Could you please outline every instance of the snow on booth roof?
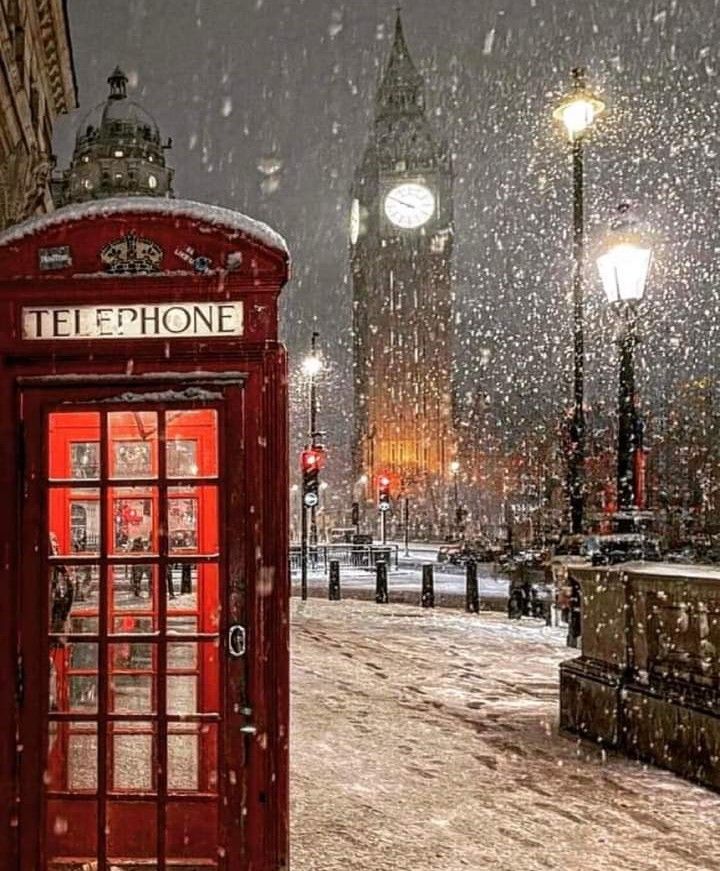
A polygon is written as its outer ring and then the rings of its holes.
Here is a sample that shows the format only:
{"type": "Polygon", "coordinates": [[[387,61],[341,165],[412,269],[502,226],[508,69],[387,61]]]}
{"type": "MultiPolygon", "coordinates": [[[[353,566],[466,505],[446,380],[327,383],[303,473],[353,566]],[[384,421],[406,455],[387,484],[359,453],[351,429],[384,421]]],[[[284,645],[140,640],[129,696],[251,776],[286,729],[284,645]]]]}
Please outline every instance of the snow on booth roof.
{"type": "Polygon", "coordinates": [[[236,211],[219,206],[178,199],[163,199],[148,197],[114,198],[69,205],[49,214],[31,218],[0,233],[0,246],[12,244],[31,235],[65,223],[91,217],[105,217],[127,213],[146,213],[187,218],[228,230],[234,230],[284,254],[289,258],[289,249],[283,237],[267,225],[236,211]]]}

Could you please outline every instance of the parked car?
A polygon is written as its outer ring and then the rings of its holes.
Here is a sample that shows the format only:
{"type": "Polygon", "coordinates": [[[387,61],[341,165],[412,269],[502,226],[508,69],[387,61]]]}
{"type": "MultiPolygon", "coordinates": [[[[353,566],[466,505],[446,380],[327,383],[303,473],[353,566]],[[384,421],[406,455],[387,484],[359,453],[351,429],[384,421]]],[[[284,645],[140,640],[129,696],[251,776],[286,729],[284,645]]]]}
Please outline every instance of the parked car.
{"type": "Polygon", "coordinates": [[[455,556],[460,551],[461,543],[454,543],[442,545],[439,549],[436,559],[437,563],[446,563],[451,561],[451,556],[455,556]]]}
{"type": "Polygon", "coordinates": [[[453,552],[448,555],[448,562],[459,565],[464,564],[471,560],[478,562],[493,562],[499,551],[488,542],[483,540],[475,540],[461,543],[459,549],[453,552]]]}

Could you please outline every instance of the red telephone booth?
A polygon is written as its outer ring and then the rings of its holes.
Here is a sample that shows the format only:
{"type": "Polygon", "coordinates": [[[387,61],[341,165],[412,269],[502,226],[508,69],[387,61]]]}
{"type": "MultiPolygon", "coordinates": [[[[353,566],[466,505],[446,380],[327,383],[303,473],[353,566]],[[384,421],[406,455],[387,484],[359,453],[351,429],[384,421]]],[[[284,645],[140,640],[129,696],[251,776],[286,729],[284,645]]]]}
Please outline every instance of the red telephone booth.
{"type": "Polygon", "coordinates": [[[287,867],[288,813],[288,649],[286,360],[277,336],[277,299],[288,274],[288,254],[282,239],[268,228],[231,211],[181,201],[125,199],[75,206],[21,225],[0,236],[0,513],[0,687],[0,865],[9,871],[273,871],[287,867]]]}

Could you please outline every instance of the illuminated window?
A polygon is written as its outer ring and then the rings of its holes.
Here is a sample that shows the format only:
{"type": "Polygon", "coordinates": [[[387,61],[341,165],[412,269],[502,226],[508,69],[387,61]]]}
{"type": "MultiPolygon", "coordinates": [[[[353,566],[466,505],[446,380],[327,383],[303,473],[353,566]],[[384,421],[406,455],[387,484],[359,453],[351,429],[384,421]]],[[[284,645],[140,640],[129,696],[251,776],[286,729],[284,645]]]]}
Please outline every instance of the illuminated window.
{"type": "Polygon", "coordinates": [[[124,151],[120,149],[116,149],[113,153],[114,157],[119,158],[125,157],[124,156],[124,151]]]}
{"type": "Polygon", "coordinates": [[[148,178],[148,184],[151,189],[153,189],[157,188],[157,183],[158,185],[157,179],[154,175],[150,174],[148,178]]]}
{"type": "Polygon", "coordinates": [[[99,478],[100,461],[99,450],[99,442],[95,441],[88,442],[70,442],[70,459],[71,477],[74,479],[95,479],[99,478]]]}

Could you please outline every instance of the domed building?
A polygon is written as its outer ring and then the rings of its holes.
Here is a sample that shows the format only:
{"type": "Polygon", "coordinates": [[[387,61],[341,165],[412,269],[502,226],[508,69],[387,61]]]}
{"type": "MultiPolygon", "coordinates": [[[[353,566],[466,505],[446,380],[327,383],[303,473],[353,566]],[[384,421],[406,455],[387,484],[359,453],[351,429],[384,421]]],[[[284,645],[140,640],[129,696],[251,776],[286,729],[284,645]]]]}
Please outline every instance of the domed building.
{"type": "Polygon", "coordinates": [[[127,97],[127,77],[118,66],[108,79],[110,90],[108,98],[87,115],[78,130],[71,164],[53,184],[53,196],[56,206],[120,196],[172,197],[173,170],[166,165],[165,153],[171,146],[171,139],[163,144],[156,121],[144,108],[127,97]]]}

